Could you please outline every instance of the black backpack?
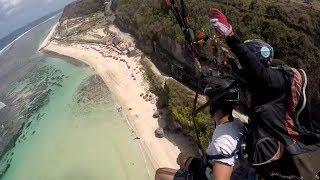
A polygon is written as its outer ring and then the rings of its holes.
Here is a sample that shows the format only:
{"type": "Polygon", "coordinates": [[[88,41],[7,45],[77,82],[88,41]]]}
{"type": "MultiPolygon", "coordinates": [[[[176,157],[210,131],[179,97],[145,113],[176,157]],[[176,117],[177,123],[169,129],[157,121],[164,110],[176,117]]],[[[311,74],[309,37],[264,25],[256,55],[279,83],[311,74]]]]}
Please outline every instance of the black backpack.
{"type": "Polygon", "coordinates": [[[259,171],[270,179],[315,179],[319,178],[320,166],[320,126],[316,120],[312,120],[310,114],[310,107],[306,95],[307,77],[304,71],[285,66],[276,68],[282,72],[287,82],[287,92],[274,100],[261,106],[255,107],[255,114],[259,121],[251,120],[248,125],[248,133],[245,138],[247,146],[246,152],[250,163],[259,171]],[[279,111],[278,103],[286,103],[286,108],[279,111]],[[284,119],[280,123],[278,119],[284,119]],[[282,115],[285,110],[285,116],[282,115]]]}

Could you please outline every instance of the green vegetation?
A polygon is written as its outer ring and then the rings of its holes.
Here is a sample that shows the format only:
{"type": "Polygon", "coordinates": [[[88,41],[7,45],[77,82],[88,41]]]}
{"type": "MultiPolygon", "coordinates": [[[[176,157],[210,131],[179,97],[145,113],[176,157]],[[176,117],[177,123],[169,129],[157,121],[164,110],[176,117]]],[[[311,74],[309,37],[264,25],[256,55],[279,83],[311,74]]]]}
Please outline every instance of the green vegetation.
{"type": "Polygon", "coordinates": [[[80,0],[66,6],[62,15],[60,19],[60,23],[55,35],[56,39],[70,42],[77,41],[75,42],[92,43],[98,43],[103,44],[105,43],[105,39],[97,34],[94,34],[94,37],[90,38],[85,38],[86,35],[94,30],[102,29],[106,30],[112,23],[110,20],[105,17],[104,12],[104,0],[80,0]]]}
{"type": "Polygon", "coordinates": [[[89,15],[82,17],[83,22],[79,25],[78,29],[79,33],[83,32],[87,32],[88,30],[97,29],[108,27],[113,23],[109,20],[107,20],[103,13],[104,12],[96,12],[98,13],[93,13],[89,15]]]}
{"type": "MultiPolygon", "coordinates": [[[[143,68],[144,72],[144,77],[148,80],[150,87],[150,91],[158,96],[159,100],[158,104],[167,108],[168,110],[168,117],[169,125],[171,121],[178,122],[188,134],[196,141],[196,135],[194,129],[194,125],[190,113],[192,112],[193,104],[195,93],[180,83],[172,79],[165,80],[165,87],[162,86],[163,80],[153,72],[150,62],[147,59],[143,58],[140,62],[143,68]]],[[[214,123],[213,122],[208,114],[209,113],[199,113],[196,120],[200,133],[200,139],[202,144],[206,146],[208,145],[212,135],[213,127],[209,125],[214,123]]],[[[201,102],[197,104],[200,106],[201,102]]]]}
{"type": "MultiPolygon", "coordinates": [[[[192,18],[190,25],[197,31],[203,30],[212,36],[215,33],[209,27],[208,19],[210,8],[215,7],[223,10],[226,14],[235,31],[243,40],[255,38],[260,38],[265,40],[273,46],[275,50],[276,60],[275,64],[286,64],[298,68],[302,68],[306,70],[309,78],[309,84],[308,89],[312,101],[312,105],[319,107],[320,103],[320,76],[317,75],[320,70],[320,61],[318,60],[320,56],[320,20],[319,1],[313,1],[313,5],[307,5],[300,0],[203,0],[185,0],[187,7],[192,18]]],[[[154,41],[158,41],[161,36],[166,36],[181,44],[185,42],[181,31],[176,22],[175,18],[161,2],[163,0],[117,0],[115,11],[117,19],[128,30],[135,35],[141,49],[148,53],[152,54],[152,46],[154,41]]],[[[154,93],[158,95],[167,107],[169,120],[179,122],[184,128],[189,130],[194,138],[195,136],[192,121],[190,114],[192,107],[194,93],[174,80],[167,80],[163,89],[161,81],[152,71],[150,64],[142,60],[141,63],[145,69],[145,77],[150,81],[150,90],[154,93]]],[[[71,6],[66,7],[67,11],[61,20],[88,16],[89,17],[94,17],[95,12],[102,13],[103,7],[103,0],[83,0],[73,3],[75,7],[68,10],[71,6]]],[[[213,123],[208,114],[204,113],[198,115],[197,120],[201,134],[201,140],[204,144],[208,144],[213,127],[209,126],[213,123]]],[[[221,54],[212,54],[212,47],[207,46],[204,52],[208,58],[216,57],[221,58],[221,54]]],[[[91,27],[95,27],[85,21],[79,28],[79,32],[85,32],[91,27]]],[[[94,23],[98,25],[101,23],[94,23]]]]}
{"type": "MultiPolygon", "coordinates": [[[[278,60],[296,68],[302,68],[306,70],[309,78],[309,93],[312,100],[312,105],[320,106],[320,76],[317,75],[320,70],[320,64],[319,60],[320,54],[320,13],[319,8],[295,1],[281,0],[218,0],[214,1],[208,0],[185,0],[187,6],[190,12],[190,16],[193,18],[191,23],[195,30],[205,30],[210,34],[214,33],[208,27],[208,18],[210,7],[216,7],[222,9],[227,15],[234,28],[235,32],[244,40],[254,38],[261,38],[272,44],[275,50],[275,55],[278,60]]],[[[164,35],[170,37],[179,43],[183,42],[183,37],[179,28],[172,14],[156,1],[146,0],[118,0],[116,12],[117,17],[128,26],[135,29],[135,36],[146,46],[150,46],[154,40],[157,41],[160,35],[164,35]]]]}
{"type": "MultiPolygon", "coordinates": [[[[96,12],[85,16],[73,19],[69,19],[65,21],[62,21],[58,28],[56,35],[58,35],[58,40],[62,39],[65,41],[74,41],[86,43],[98,43],[103,44],[106,42],[105,41],[104,37],[100,36],[100,35],[92,33],[95,30],[101,29],[105,30],[113,23],[109,20],[105,18],[103,12],[96,12]],[[89,39],[85,38],[86,35],[91,32],[94,36],[96,36],[89,39]]],[[[67,14],[69,13],[63,12],[67,14]]]]}
{"type": "MultiPolygon", "coordinates": [[[[168,109],[168,121],[175,121],[179,123],[185,130],[190,131],[190,135],[196,140],[196,135],[194,130],[194,126],[191,115],[195,93],[189,89],[178,82],[172,79],[168,79],[165,83],[165,88],[164,99],[166,100],[166,104],[168,109]]],[[[202,144],[206,147],[208,145],[212,135],[213,127],[213,121],[208,113],[200,112],[197,117],[196,121],[200,135],[200,140],[202,144]]],[[[198,103],[199,107],[201,103],[198,103]]]]}
{"type": "Polygon", "coordinates": [[[81,17],[104,10],[104,0],[80,0],[72,3],[65,7],[64,12],[61,18],[60,17],[60,22],[65,20],[74,18],[81,17]]]}
{"type": "Polygon", "coordinates": [[[163,92],[163,80],[157,75],[153,72],[150,62],[147,59],[143,58],[140,60],[140,64],[142,65],[144,72],[144,77],[149,83],[150,88],[150,92],[158,96],[162,96],[163,92]]]}
{"type": "MultiPolygon", "coordinates": [[[[192,18],[191,25],[196,31],[203,30],[209,35],[213,35],[213,31],[209,29],[208,19],[210,8],[214,7],[222,9],[226,14],[235,31],[243,40],[255,38],[260,38],[265,40],[273,46],[275,50],[276,59],[275,64],[286,64],[298,68],[302,68],[307,71],[309,82],[308,90],[312,101],[313,106],[320,107],[320,76],[317,75],[320,70],[320,13],[318,5],[311,6],[301,3],[304,1],[276,0],[202,0],[185,0],[187,7],[192,18]]],[[[157,1],[151,0],[117,0],[116,16],[136,37],[140,43],[140,48],[146,52],[150,53],[150,47],[153,41],[158,41],[160,36],[167,36],[179,43],[183,43],[184,39],[173,15],[167,10],[163,4],[160,4],[161,0],[157,1]]],[[[190,115],[192,107],[192,92],[185,91],[178,83],[172,80],[167,80],[165,87],[165,97],[169,112],[169,119],[179,122],[183,127],[192,131],[193,127],[190,115]]],[[[202,136],[201,140],[205,144],[210,137],[212,128],[207,127],[211,122],[207,114],[199,114],[198,121],[202,136]]],[[[204,52],[208,58],[215,56],[220,59],[222,55],[212,54],[211,47],[206,47],[204,52]]]]}

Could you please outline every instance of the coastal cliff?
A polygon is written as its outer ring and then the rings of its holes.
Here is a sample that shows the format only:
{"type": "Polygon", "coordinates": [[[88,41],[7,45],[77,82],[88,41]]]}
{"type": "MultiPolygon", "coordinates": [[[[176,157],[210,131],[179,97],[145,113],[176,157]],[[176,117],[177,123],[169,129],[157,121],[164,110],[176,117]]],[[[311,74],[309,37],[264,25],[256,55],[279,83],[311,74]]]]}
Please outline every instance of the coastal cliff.
{"type": "MultiPolygon", "coordinates": [[[[213,34],[214,32],[208,28],[207,17],[210,7],[214,6],[226,11],[238,35],[243,39],[256,38],[262,38],[269,42],[273,45],[276,52],[276,63],[281,64],[287,64],[294,67],[306,69],[310,79],[308,88],[315,115],[319,112],[319,108],[320,97],[317,96],[320,88],[317,82],[318,77],[316,72],[320,67],[320,63],[315,61],[319,55],[318,39],[316,34],[319,30],[317,25],[320,18],[318,14],[319,10],[317,7],[310,7],[298,2],[290,2],[288,6],[285,1],[265,2],[255,2],[229,1],[228,4],[223,0],[214,2],[208,1],[193,2],[195,1],[186,1],[190,14],[193,19],[191,23],[195,30],[203,30],[208,34],[213,34]],[[290,16],[290,12],[295,13],[299,20],[298,22],[290,16]],[[255,12],[260,16],[254,17],[255,12]]],[[[123,31],[131,34],[135,38],[135,42],[138,49],[142,50],[161,71],[176,79],[178,84],[194,88],[196,81],[192,73],[193,65],[189,53],[184,42],[183,36],[173,17],[160,0],[127,1],[123,0],[104,1],[98,1],[92,4],[104,4],[104,8],[92,8],[91,14],[85,11],[85,16],[74,16],[72,12],[76,10],[81,12],[76,5],[74,10],[71,5],[66,8],[60,21],[60,31],[53,37],[68,42],[80,42],[105,43],[105,39],[101,37],[86,39],[79,35],[90,32],[93,28],[88,27],[100,27],[105,33],[109,31],[102,27],[114,24],[123,31]],[[106,15],[106,21],[99,22],[103,18],[102,14],[106,15]],[[76,21],[84,22],[80,24],[76,21]]],[[[182,124],[187,124],[190,120],[187,115],[190,110],[187,108],[176,111],[179,115],[173,113],[173,109],[180,104],[176,98],[170,97],[176,100],[168,107],[169,119],[182,124]],[[184,116],[186,114],[186,118],[178,119],[184,116]]],[[[222,58],[222,52],[213,53],[210,46],[204,46],[203,55],[209,59],[218,58],[222,58]]],[[[119,40],[115,38],[112,43],[116,44],[119,40]]],[[[194,128],[185,126],[183,127],[191,130],[194,128]]],[[[166,96],[166,93],[162,94],[161,93],[157,96],[166,96]]],[[[219,43],[224,46],[226,45],[223,41],[219,43]]]]}
{"type": "MultiPolygon", "coordinates": [[[[193,18],[191,23],[195,30],[203,30],[209,34],[214,33],[208,29],[209,24],[207,20],[209,9],[214,6],[225,11],[234,27],[236,33],[244,40],[252,38],[261,38],[273,45],[277,61],[298,68],[306,68],[310,81],[309,91],[311,95],[313,104],[319,107],[320,97],[318,92],[320,90],[317,73],[320,67],[320,63],[317,60],[320,54],[319,24],[320,22],[319,8],[318,4],[311,6],[295,1],[265,1],[261,2],[257,1],[228,1],[228,4],[223,0],[213,1],[191,1],[189,0],[185,2],[190,12],[190,16],[193,18]]],[[[176,49],[178,43],[184,50],[183,37],[173,17],[163,5],[155,5],[148,0],[128,2],[124,0],[117,0],[117,5],[115,9],[116,18],[120,26],[127,29],[134,34],[137,39],[145,44],[146,49],[155,42],[176,59],[183,62],[186,56],[177,56],[177,52],[183,52],[176,49]],[[162,43],[165,38],[167,43],[162,43]]],[[[212,58],[207,50],[205,53],[209,59],[212,58]]],[[[215,56],[221,59],[221,53],[215,56]]]]}
{"type": "MultiPolygon", "coordinates": [[[[72,6],[68,6],[62,16],[59,23],[49,39],[48,43],[42,50],[43,52],[76,59],[89,65],[104,81],[119,104],[118,110],[123,111],[128,119],[128,123],[132,126],[136,139],[140,142],[143,151],[154,170],[160,167],[165,167],[178,168],[176,159],[181,151],[193,151],[197,148],[190,137],[194,136],[193,129],[184,128],[183,133],[180,125],[174,121],[168,121],[173,113],[166,107],[177,107],[184,103],[188,102],[188,109],[192,109],[190,106],[194,95],[189,89],[178,82],[162,74],[154,65],[147,54],[141,51],[138,41],[129,34],[121,31],[113,23],[113,17],[110,13],[109,8],[113,8],[109,1],[104,3],[105,7],[98,11],[75,17],[73,16],[68,17],[71,13],[68,11],[73,11],[72,6]],[[176,95],[189,92],[188,98],[179,104],[180,100],[176,95]],[[162,133],[160,137],[158,131],[162,133]]],[[[186,117],[189,122],[189,113],[186,108],[185,114],[182,118],[186,117]]],[[[175,112],[176,117],[181,117],[175,112]]]]}
{"type": "MultiPolygon", "coordinates": [[[[177,167],[175,160],[180,151],[190,147],[194,147],[195,134],[190,115],[194,93],[195,78],[192,73],[193,66],[190,62],[190,55],[184,42],[183,36],[172,15],[163,5],[161,1],[153,0],[132,1],[118,0],[80,0],[66,6],[57,26],[49,35],[42,51],[62,56],[72,57],[87,64],[97,72],[115,95],[128,119],[133,126],[145,152],[151,160],[153,167],[160,167],[164,166],[177,167]],[[160,140],[153,134],[159,129],[164,133],[164,138],[160,140]]],[[[319,57],[319,9],[299,3],[291,2],[287,5],[282,1],[262,2],[255,2],[229,1],[228,5],[225,1],[193,1],[189,0],[185,2],[193,18],[192,25],[197,32],[202,29],[209,34],[215,33],[208,28],[207,19],[207,13],[210,7],[215,6],[226,11],[236,31],[242,39],[255,38],[263,38],[275,46],[277,63],[282,63],[307,70],[309,81],[309,92],[315,114],[319,112],[319,78],[317,74],[320,67],[317,57],[319,57]],[[294,13],[297,19],[291,18],[290,14],[294,13]]],[[[210,117],[206,111],[198,116],[202,144],[207,145],[213,129],[210,117]]],[[[221,58],[221,53],[214,54],[210,51],[210,47],[206,46],[202,52],[208,59],[221,58]]],[[[39,103],[46,103],[46,96],[39,96],[39,103]]],[[[202,97],[198,105],[205,103],[205,98],[202,97]]],[[[6,144],[14,145],[14,140],[6,144]]],[[[22,121],[19,127],[26,125],[22,121]]],[[[220,45],[225,45],[223,41],[220,45]]],[[[37,109],[28,109],[32,111],[37,109]]]]}

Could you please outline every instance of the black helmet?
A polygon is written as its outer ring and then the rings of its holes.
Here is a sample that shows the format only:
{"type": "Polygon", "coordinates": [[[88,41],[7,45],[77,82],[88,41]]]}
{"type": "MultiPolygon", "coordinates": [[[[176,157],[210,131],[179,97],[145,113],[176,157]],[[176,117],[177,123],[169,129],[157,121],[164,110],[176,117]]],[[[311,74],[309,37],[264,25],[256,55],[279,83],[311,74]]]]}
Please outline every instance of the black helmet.
{"type": "Polygon", "coordinates": [[[232,110],[238,103],[240,99],[240,93],[238,88],[236,87],[232,88],[226,92],[226,88],[230,86],[230,84],[234,81],[224,79],[216,78],[211,78],[204,90],[204,94],[210,99],[208,100],[215,98],[225,92],[226,93],[210,105],[210,109],[211,113],[218,109],[222,109],[226,111],[228,110],[232,110]],[[215,110],[211,109],[214,108],[215,110]]]}
{"type": "Polygon", "coordinates": [[[271,45],[270,45],[264,41],[259,39],[255,39],[251,40],[248,40],[243,43],[256,55],[256,56],[264,66],[268,67],[272,61],[274,57],[274,51],[271,45]]]}

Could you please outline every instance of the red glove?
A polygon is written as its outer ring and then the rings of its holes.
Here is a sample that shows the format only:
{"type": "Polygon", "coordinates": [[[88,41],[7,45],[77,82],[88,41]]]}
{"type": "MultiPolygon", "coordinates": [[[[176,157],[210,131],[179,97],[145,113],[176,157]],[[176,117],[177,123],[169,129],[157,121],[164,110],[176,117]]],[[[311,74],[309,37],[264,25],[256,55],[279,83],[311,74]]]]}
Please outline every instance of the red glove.
{"type": "Polygon", "coordinates": [[[226,17],[222,12],[215,8],[211,9],[211,17],[210,22],[217,32],[221,35],[225,37],[229,36],[232,32],[232,27],[229,23],[226,17]]]}

